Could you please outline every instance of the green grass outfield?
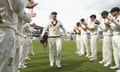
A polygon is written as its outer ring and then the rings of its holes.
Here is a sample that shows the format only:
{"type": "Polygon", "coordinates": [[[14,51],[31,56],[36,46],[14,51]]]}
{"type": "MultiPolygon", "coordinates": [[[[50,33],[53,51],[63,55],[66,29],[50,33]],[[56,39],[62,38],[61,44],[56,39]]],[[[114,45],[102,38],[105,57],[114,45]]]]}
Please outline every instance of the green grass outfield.
{"type": "MultiPolygon", "coordinates": [[[[98,61],[92,62],[91,62],[86,58],[85,57],[85,56],[80,57],[75,54],[76,48],[76,46],[75,41],[63,41],[63,47],[62,62],[62,69],[58,69],[55,67],[53,67],[53,68],[49,66],[48,51],[47,49],[46,51],[44,50],[43,49],[40,43],[38,42],[40,41],[33,41],[33,45],[34,49],[36,55],[35,56],[31,56],[31,60],[26,62],[29,64],[27,64],[28,68],[21,70],[21,72],[116,72],[113,70],[111,70],[108,68],[103,67],[103,65],[98,64],[98,61]]],[[[102,48],[101,50],[102,46],[101,48],[102,44],[100,40],[99,42],[99,56],[98,60],[101,60],[102,52],[101,53],[102,48]]]]}

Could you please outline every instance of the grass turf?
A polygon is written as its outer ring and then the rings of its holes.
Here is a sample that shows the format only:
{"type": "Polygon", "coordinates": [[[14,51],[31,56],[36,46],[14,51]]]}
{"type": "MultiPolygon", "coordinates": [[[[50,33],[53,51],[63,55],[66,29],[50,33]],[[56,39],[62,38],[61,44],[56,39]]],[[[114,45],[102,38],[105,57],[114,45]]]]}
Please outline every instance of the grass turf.
{"type": "Polygon", "coordinates": [[[58,69],[55,67],[50,67],[49,65],[49,61],[48,56],[49,58],[48,50],[45,51],[45,49],[44,51],[40,43],[38,42],[40,41],[33,41],[33,45],[34,49],[36,55],[35,56],[31,56],[31,60],[26,62],[28,63],[27,64],[28,68],[21,70],[21,72],[116,72],[113,70],[111,70],[108,68],[103,67],[103,65],[97,64],[99,63],[97,62],[101,60],[102,56],[101,52],[102,48],[101,50],[102,43],[103,42],[99,41],[99,52],[98,54],[99,56],[98,61],[97,61],[93,62],[91,62],[86,58],[85,57],[85,56],[80,57],[75,54],[76,48],[76,46],[75,41],[63,41],[63,46],[62,61],[62,69],[58,69]]]}

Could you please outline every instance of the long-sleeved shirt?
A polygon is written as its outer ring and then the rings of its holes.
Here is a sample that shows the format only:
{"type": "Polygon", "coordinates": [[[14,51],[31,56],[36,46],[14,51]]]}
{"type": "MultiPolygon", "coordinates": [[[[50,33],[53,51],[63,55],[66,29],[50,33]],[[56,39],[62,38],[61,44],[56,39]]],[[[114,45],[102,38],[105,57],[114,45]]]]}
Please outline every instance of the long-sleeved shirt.
{"type": "Polygon", "coordinates": [[[81,31],[81,35],[83,35],[86,34],[84,35],[88,34],[87,30],[82,29],[86,27],[85,26],[84,24],[81,24],[81,28],[82,26],[81,31]]]}
{"type": "Polygon", "coordinates": [[[24,24],[22,28],[23,30],[23,34],[28,35],[26,36],[31,36],[33,31],[34,31],[34,28],[29,25],[31,24],[27,23],[25,25],[24,24]]]}
{"type": "Polygon", "coordinates": [[[112,21],[111,20],[111,24],[110,25],[113,31],[113,35],[119,34],[120,36],[120,16],[119,16],[116,18],[112,21]]]}
{"type": "Polygon", "coordinates": [[[15,30],[17,30],[18,18],[19,17],[26,22],[30,22],[31,20],[31,15],[26,13],[25,14],[24,8],[27,6],[28,0],[0,0],[0,16],[3,18],[1,20],[3,21],[0,23],[0,27],[9,27],[15,30]]]}
{"type": "Polygon", "coordinates": [[[76,34],[79,35],[81,34],[81,27],[75,27],[74,29],[76,34]]]}
{"type": "Polygon", "coordinates": [[[98,25],[94,23],[96,22],[94,21],[92,22],[88,25],[88,27],[93,28],[94,28],[94,30],[90,30],[90,35],[97,35],[98,27],[98,25]]]}
{"type": "Polygon", "coordinates": [[[104,19],[103,22],[104,23],[100,26],[103,32],[103,35],[106,36],[111,36],[112,35],[112,31],[111,27],[106,27],[105,23],[110,21],[106,20],[108,19],[104,19]]]}
{"type": "Polygon", "coordinates": [[[61,22],[59,21],[50,21],[44,29],[42,35],[41,35],[42,37],[47,30],[48,30],[48,36],[50,37],[61,36],[61,32],[60,29],[62,29],[65,35],[66,33],[66,32],[61,22]]]}

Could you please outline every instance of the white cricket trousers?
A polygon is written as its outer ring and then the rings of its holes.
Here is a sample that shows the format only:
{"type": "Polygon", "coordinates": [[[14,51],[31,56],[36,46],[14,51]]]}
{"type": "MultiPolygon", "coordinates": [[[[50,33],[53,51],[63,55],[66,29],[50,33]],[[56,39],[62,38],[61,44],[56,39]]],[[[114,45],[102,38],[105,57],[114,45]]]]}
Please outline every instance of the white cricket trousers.
{"type": "Polygon", "coordinates": [[[88,45],[88,35],[86,34],[82,34],[81,37],[81,46],[82,54],[84,54],[84,51],[86,47],[86,55],[89,56],[90,54],[90,49],[88,45]]]}
{"type": "Polygon", "coordinates": [[[15,31],[13,29],[9,28],[0,28],[0,72],[15,72],[15,60],[16,46],[16,40],[15,31]]]}
{"type": "Polygon", "coordinates": [[[29,50],[29,54],[33,54],[34,53],[32,41],[32,36],[28,36],[28,42],[29,46],[28,44],[29,50]]]}
{"type": "Polygon", "coordinates": [[[20,53],[21,41],[21,37],[18,35],[16,35],[16,52],[15,59],[15,63],[16,67],[15,65],[16,69],[16,72],[17,72],[19,63],[20,61],[20,53]]]}
{"type": "Polygon", "coordinates": [[[101,61],[103,61],[107,64],[112,64],[112,36],[106,35],[104,35],[103,40],[103,52],[102,57],[103,55],[103,60],[101,61]]]}
{"type": "Polygon", "coordinates": [[[113,35],[112,39],[113,51],[115,64],[116,66],[120,66],[120,35],[119,34],[117,35],[113,35]]]}
{"type": "Polygon", "coordinates": [[[50,38],[48,39],[49,43],[49,56],[50,64],[54,64],[54,47],[56,43],[56,46],[57,50],[56,48],[57,52],[56,63],[56,65],[60,65],[61,61],[62,49],[62,45],[61,38],[60,37],[56,38],[50,38]]]}
{"type": "Polygon", "coordinates": [[[91,53],[91,57],[97,59],[98,47],[98,36],[96,35],[91,35],[90,43],[91,53]]]}
{"type": "Polygon", "coordinates": [[[20,53],[20,61],[19,65],[24,65],[25,61],[25,57],[29,56],[28,55],[28,51],[29,47],[28,49],[29,45],[28,47],[29,43],[28,45],[28,40],[29,39],[25,38],[20,39],[22,40],[21,44],[20,53]]]}
{"type": "Polygon", "coordinates": [[[81,50],[81,36],[80,35],[76,35],[76,44],[77,50],[77,54],[80,54],[84,52],[81,50]]]}

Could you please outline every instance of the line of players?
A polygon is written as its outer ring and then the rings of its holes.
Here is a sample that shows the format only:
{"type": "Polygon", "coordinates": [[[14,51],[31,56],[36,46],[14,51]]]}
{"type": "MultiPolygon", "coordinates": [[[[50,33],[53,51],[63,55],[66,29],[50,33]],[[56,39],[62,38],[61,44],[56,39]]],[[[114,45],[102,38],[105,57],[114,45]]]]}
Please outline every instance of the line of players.
{"type": "Polygon", "coordinates": [[[30,59],[29,56],[29,54],[35,55],[33,51],[32,45],[32,41],[31,39],[32,35],[32,31],[33,31],[36,25],[32,21],[32,17],[35,17],[36,15],[37,14],[33,13],[32,9],[38,4],[33,2],[35,1],[31,0],[1,0],[0,5],[0,72],[19,72],[18,68],[24,68],[28,67],[24,64],[26,64],[25,61],[30,59]]]}
{"type": "Polygon", "coordinates": [[[86,20],[85,22],[85,19],[81,19],[80,22],[77,23],[75,28],[74,31],[76,34],[76,40],[77,50],[76,55],[77,53],[80,57],[81,56],[85,55],[85,51],[83,50],[86,50],[86,57],[91,61],[97,60],[98,56],[98,28],[102,29],[103,33],[103,37],[102,54],[102,61],[99,61],[99,63],[104,65],[104,67],[110,67],[110,69],[119,69],[120,67],[120,43],[119,45],[120,39],[120,11],[119,7],[116,7],[112,8],[110,12],[106,11],[101,12],[102,21],[99,21],[96,16],[95,14],[94,16],[94,14],[90,16],[90,21],[89,25],[86,20]],[[88,42],[88,33],[90,33],[90,47],[89,49],[88,42]],[[113,64],[113,60],[112,59],[114,59],[115,64],[113,64]],[[112,54],[115,57],[113,58],[112,58],[112,54]]]}

